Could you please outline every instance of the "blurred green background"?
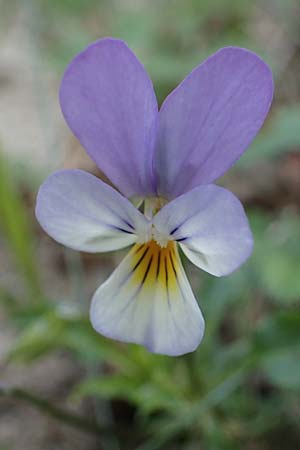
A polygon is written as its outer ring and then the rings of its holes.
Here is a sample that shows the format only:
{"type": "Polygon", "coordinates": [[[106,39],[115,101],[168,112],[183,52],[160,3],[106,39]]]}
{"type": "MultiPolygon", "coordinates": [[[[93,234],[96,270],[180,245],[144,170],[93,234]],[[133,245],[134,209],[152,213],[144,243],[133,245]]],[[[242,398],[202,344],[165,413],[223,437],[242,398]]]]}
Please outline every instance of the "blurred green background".
{"type": "Polygon", "coordinates": [[[9,0],[0,2],[0,338],[0,450],[104,449],[121,450],[296,450],[300,448],[300,122],[300,2],[296,0],[140,0],[9,0]],[[260,54],[271,65],[275,80],[275,98],[271,112],[262,131],[244,156],[220,182],[237,194],[245,205],[255,238],[255,250],[249,261],[232,276],[219,279],[195,269],[185,260],[185,266],[206,320],[206,333],[202,344],[195,353],[175,359],[151,354],[137,346],[120,344],[101,337],[93,331],[87,317],[90,296],[124,254],[88,255],[66,250],[46,236],[36,223],[34,209],[36,191],[45,176],[58,167],[79,167],[96,171],[68,130],[59,111],[57,93],[61,76],[68,62],[90,42],[104,36],[118,37],[126,40],[150,73],[160,102],[190,70],[216,49],[229,45],[244,46],[260,54]]]}

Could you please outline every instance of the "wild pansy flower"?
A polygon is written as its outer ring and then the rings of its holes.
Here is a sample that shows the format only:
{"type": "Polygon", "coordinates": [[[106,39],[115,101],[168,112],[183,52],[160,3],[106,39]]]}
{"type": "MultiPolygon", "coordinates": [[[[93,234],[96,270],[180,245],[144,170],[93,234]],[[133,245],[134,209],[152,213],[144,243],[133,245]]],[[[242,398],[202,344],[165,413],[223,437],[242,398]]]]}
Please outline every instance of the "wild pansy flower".
{"type": "Polygon", "coordinates": [[[238,199],[227,190],[211,183],[226,172],[245,150],[261,127],[270,107],[273,93],[272,75],[267,65],[251,51],[233,47],[223,48],[202,63],[167,97],[159,112],[152,84],[144,68],[123,41],[112,39],[103,39],[92,44],[72,61],[64,74],[60,91],[61,108],[68,125],[94,161],[114,185],[115,189],[94,176],[81,170],[61,170],[51,175],[40,188],[37,200],[36,215],[42,227],[55,240],[76,250],[88,252],[106,252],[132,245],[130,251],[106,282],[99,287],[93,297],[90,314],[92,325],[99,333],[117,340],[142,344],[152,352],[173,355],[179,355],[193,351],[199,344],[204,334],[204,321],[179,257],[178,248],[198,267],[215,276],[228,275],[239,267],[250,255],[253,243],[252,236],[244,210],[238,199]],[[144,201],[143,213],[133,205],[144,201]]]}

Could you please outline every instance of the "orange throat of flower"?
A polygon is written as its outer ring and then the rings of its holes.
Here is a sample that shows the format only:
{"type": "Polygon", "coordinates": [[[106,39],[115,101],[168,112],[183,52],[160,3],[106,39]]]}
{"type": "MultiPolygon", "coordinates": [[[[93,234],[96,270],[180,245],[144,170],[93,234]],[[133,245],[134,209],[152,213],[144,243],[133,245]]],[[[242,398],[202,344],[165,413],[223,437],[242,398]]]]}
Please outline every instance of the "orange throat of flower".
{"type": "Polygon", "coordinates": [[[132,281],[137,284],[150,289],[157,285],[164,288],[168,291],[176,290],[178,275],[180,268],[180,264],[179,257],[175,242],[169,241],[165,247],[161,247],[156,241],[152,240],[143,244],[136,244],[131,251],[132,255],[132,273],[133,271],[132,281]]]}

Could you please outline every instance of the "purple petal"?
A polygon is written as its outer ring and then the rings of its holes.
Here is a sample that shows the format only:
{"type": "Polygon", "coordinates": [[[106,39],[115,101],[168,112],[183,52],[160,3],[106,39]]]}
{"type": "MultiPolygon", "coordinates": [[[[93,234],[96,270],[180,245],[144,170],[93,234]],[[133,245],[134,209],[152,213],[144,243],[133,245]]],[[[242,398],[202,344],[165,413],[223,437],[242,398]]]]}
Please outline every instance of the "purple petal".
{"type": "Polygon", "coordinates": [[[255,54],[245,49],[230,47],[220,50],[195,69],[166,99],[161,109],[157,145],[154,164],[157,174],[158,191],[160,195],[169,198],[173,198],[201,184],[209,184],[224,173],[241,155],[249,145],[261,127],[269,110],[273,94],[273,84],[271,71],[265,63],[255,54]]]}
{"type": "Polygon", "coordinates": [[[157,115],[157,103],[152,84],[144,68],[123,41],[107,38],[93,43],[73,60],[65,72],[62,82],[60,92],[61,109],[70,128],[98,166],[126,197],[146,195],[154,193],[152,170],[153,145],[157,115]]]}
{"type": "Polygon", "coordinates": [[[157,230],[163,235],[177,241],[186,255],[195,265],[212,274],[218,276],[228,275],[244,263],[251,253],[253,246],[253,239],[246,215],[240,202],[233,194],[225,189],[215,185],[200,186],[170,202],[160,210],[154,218],[153,222],[157,230]]]}
{"type": "Polygon", "coordinates": [[[137,237],[144,236],[148,231],[149,225],[146,219],[129,201],[110,186],[89,173],[79,170],[61,170],[51,175],[40,188],[37,199],[36,214],[39,223],[50,236],[60,243],[76,250],[91,252],[110,251],[127,246],[137,241],[137,237]]]}

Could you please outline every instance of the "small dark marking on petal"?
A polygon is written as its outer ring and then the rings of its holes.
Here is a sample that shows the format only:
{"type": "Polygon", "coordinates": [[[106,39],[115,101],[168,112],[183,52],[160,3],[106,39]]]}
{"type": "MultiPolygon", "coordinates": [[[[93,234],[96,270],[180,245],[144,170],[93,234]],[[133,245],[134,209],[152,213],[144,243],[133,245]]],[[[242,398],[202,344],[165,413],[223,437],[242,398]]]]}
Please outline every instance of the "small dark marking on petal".
{"type": "Polygon", "coordinates": [[[139,259],[135,265],[132,271],[133,272],[135,271],[142,261],[149,250],[149,247],[146,247],[145,251],[144,251],[139,259]]]}
{"type": "Polygon", "coordinates": [[[174,228],[170,233],[170,235],[172,235],[178,231],[182,226],[183,225],[188,221],[186,220],[184,221],[174,228]]]}
{"type": "Polygon", "coordinates": [[[170,235],[172,235],[179,229],[180,225],[176,227],[170,232],[170,235]]]}
{"type": "Polygon", "coordinates": [[[121,220],[132,230],[135,231],[133,225],[132,227],[131,223],[124,219],[121,220]]]}
{"type": "Polygon", "coordinates": [[[164,263],[165,269],[166,286],[166,292],[167,294],[168,306],[170,310],[170,297],[169,293],[168,278],[167,261],[167,255],[164,260],[165,264],[164,263]]]}
{"type": "Polygon", "coordinates": [[[144,246],[142,243],[140,246],[139,244],[135,250],[134,250],[133,254],[136,254],[140,252],[140,249],[141,251],[144,247],[144,246]]]}
{"type": "Polygon", "coordinates": [[[175,278],[178,279],[178,277],[177,270],[176,270],[172,255],[171,252],[169,256],[170,258],[171,264],[174,272],[175,278]]]}
{"type": "Polygon", "coordinates": [[[161,253],[159,250],[158,257],[157,266],[156,275],[156,279],[158,278],[160,269],[161,253]]]}
{"type": "Polygon", "coordinates": [[[176,239],[177,242],[181,242],[184,241],[188,239],[188,237],[184,237],[182,238],[176,239]]]}
{"type": "Polygon", "coordinates": [[[147,277],[152,263],[153,257],[153,255],[151,255],[151,256],[148,263],[146,270],[141,283],[143,285],[147,277]]]}
{"type": "Polygon", "coordinates": [[[134,234],[133,233],[132,231],[129,231],[123,228],[115,226],[113,226],[113,228],[119,231],[130,234],[134,234]]]}
{"type": "Polygon", "coordinates": [[[167,257],[166,255],[164,262],[165,262],[164,266],[165,264],[165,270],[166,286],[168,292],[168,277],[167,262],[167,257]]]}

